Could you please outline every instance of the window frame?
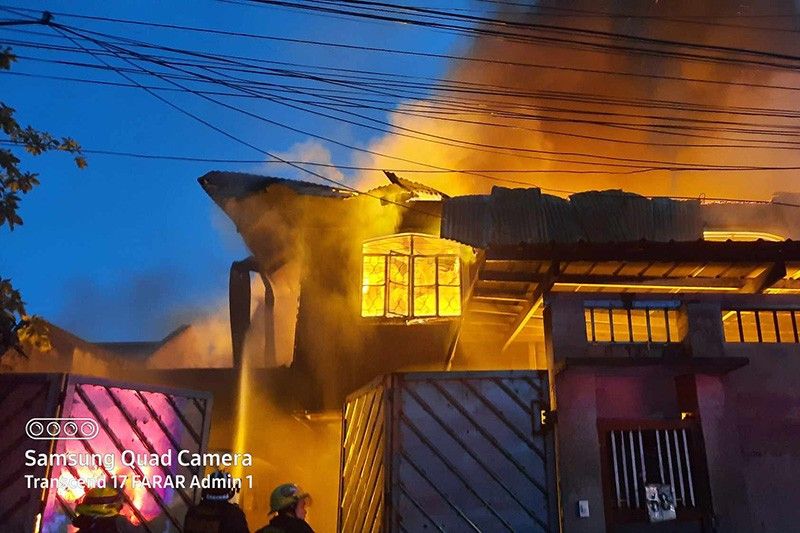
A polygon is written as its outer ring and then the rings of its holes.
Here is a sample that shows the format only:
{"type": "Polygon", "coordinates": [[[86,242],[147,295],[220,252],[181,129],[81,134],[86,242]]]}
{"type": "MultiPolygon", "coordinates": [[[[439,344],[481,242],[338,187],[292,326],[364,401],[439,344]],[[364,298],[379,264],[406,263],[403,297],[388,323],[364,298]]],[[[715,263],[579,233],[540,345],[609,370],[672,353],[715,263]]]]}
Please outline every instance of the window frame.
{"type": "Polygon", "coordinates": [[[458,243],[427,234],[415,233],[398,233],[366,240],[362,243],[361,264],[361,318],[394,321],[456,319],[461,317],[463,313],[463,267],[458,243]],[[407,258],[406,291],[406,314],[399,314],[391,311],[390,287],[391,283],[391,259],[394,255],[407,258]],[[383,294],[383,314],[364,314],[364,300],[366,287],[381,287],[383,294]],[[366,283],[365,269],[367,257],[382,257],[384,269],[383,284],[372,284],[366,283]],[[389,250],[383,253],[364,251],[368,245],[403,237],[407,237],[409,241],[408,252],[389,250]],[[457,314],[442,314],[441,301],[441,287],[457,288],[459,305],[457,314]],[[431,288],[433,293],[433,314],[417,314],[415,293],[418,287],[431,288]],[[416,278],[417,261],[421,258],[433,258],[433,284],[417,285],[416,278]],[[454,249],[451,253],[417,253],[419,238],[431,241],[441,241],[454,249]],[[440,265],[443,258],[451,260],[456,266],[457,284],[442,284],[440,280],[440,265]]]}

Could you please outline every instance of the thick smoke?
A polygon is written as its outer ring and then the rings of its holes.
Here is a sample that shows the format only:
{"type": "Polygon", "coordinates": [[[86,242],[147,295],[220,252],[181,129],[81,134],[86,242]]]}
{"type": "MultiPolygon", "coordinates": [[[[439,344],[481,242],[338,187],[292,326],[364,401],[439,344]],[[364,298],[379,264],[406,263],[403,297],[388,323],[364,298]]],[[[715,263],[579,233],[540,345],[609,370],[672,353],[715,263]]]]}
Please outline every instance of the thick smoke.
{"type": "MultiPolygon", "coordinates": [[[[453,194],[488,191],[494,184],[512,187],[528,184],[545,188],[577,191],[595,188],[620,188],[649,195],[722,196],[769,199],[776,190],[797,190],[792,171],[637,172],[625,165],[668,166],[679,163],[707,165],[784,166],[800,164],[795,149],[774,149],[779,142],[792,141],[796,129],[791,116],[764,116],[757,108],[796,110],[796,90],[757,88],[746,84],[800,87],[797,71],[748,64],[701,61],[677,58],[676,54],[722,55],[740,60],[766,60],[745,54],[727,54],[676,46],[653,46],[641,41],[503,26],[499,29],[529,36],[564,38],[572,43],[520,42],[485,36],[476,38],[467,57],[476,60],[502,61],[506,64],[459,60],[445,77],[479,88],[494,87],[494,94],[481,95],[436,91],[424,105],[441,108],[444,100],[471,98],[476,111],[446,116],[459,122],[409,116],[415,105],[408,102],[390,117],[395,126],[483,145],[482,151],[393,136],[382,137],[371,146],[373,150],[452,169],[537,169],[537,173],[491,174],[497,181],[467,174],[407,175],[453,194]],[[668,55],[640,54],[620,47],[667,49],[668,55]],[[786,135],[755,135],[745,132],[755,127],[781,131],[786,135]],[[628,72],[634,76],[611,76],[570,69],[628,72]],[[667,79],[676,77],[718,80],[713,84],[667,79]],[[758,148],[721,148],[702,145],[746,144],[758,148]],[[612,174],[561,173],[557,170],[606,171],[612,174]],[[554,68],[531,68],[511,65],[507,62],[543,65],[554,68]],[[659,107],[630,106],[643,99],[659,107]],[[573,41],[600,43],[606,48],[590,47],[573,41]],[[727,113],[737,108],[751,109],[745,115],[727,113]],[[511,154],[503,146],[529,151],[511,154]],[[589,158],[577,154],[590,154],[610,159],[589,158]],[[692,108],[711,109],[715,112],[699,112],[692,108]],[[635,160],[664,162],[639,164],[635,160]],[[579,164],[591,161],[601,165],[579,164]]],[[[622,0],[609,2],[544,0],[523,8],[519,3],[497,3],[498,19],[583,29],[641,37],[794,54],[800,53],[800,42],[792,30],[798,26],[797,7],[792,0],[742,2],[735,0],[648,2],[637,0],[622,0]]],[[[358,162],[367,166],[398,167],[397,161],[367,155],[358,162]]],[[[365,173],[361,183],[371,185],[377,176],[365,173]]]]}

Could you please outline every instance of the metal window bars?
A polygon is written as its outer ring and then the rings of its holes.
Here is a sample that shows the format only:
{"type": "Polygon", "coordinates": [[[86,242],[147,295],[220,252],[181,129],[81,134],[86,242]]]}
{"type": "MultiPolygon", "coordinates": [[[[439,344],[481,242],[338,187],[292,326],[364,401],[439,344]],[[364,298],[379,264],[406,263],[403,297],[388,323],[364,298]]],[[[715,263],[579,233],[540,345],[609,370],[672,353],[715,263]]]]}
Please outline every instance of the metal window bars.
{"type": "Polygon", "coordinates": [[[673,300],[624,302],[620,300],[610,300],[606,301],[584,301],[584,308],[587,340],[593,343],[632,343],[665,344],[679,342],[678,323],[678,308],[681,302],[673,300]]]}
{"type": "Polygon", "coordinates": [[[725,342],[732,343],[800,343],[800,336],[798,332],[798,322],[800,322],[800,309],[772,309],[741,308],[737,309],[723,309],[721,313],[725,342]]]}
{"type": "Polygon", "coordinates": [[[645,485],[649,483],[670,484],[674,495],[677,508],[695,509],[699,507],[695,464],[691,441],[686,427],[669,429],[645,429],[611,430],[607,432],[608,448],[611,454],[610,463],[613,474],[613,506],[618,509],[646,509],[645,485]]]}

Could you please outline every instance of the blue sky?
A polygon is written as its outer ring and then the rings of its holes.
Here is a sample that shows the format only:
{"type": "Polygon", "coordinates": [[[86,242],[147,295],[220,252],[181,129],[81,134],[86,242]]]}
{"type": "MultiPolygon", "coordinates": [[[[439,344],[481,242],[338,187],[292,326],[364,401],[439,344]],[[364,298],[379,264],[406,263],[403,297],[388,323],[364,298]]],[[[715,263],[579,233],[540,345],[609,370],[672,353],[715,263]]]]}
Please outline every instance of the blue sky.
{"type": "MultiPolygon", "coordinates": [[[[195,181],[208,170],[223,169],[263,172],[266,165],[160,161],[89,155],[89,168],[79,171],[64,153],[36,157],[23,157],[24,167],[40,174],[41,185],[23,199],[21,214],[25,223],[10,233],[6,226],[0,230],[0,275],[11,278],[33,312],[89,340],[159,339],[176,326],[212,308],[226,297],[229,263],[248,255],[231,225],[195,181]]],[[[141,90],[65,82],[0,74],[0,100],[16,108],[18,121],[58,134],[72,136],[87,149],[238,159],[259,159],[259,153],[232,141],[173,110],[141,90]]],[[[165,2],[25,2],[25,7],[309,39],[447,53],[464,49],[465,44],[451,35],[406,26],[332,18],[281,9],[201,0],[165,2]]],[[[283,61],[441,77],[448,67],[443,61],[356,52],[73,19],[56,15],[57,22],[166,45],[283,61]]],[[[169,98],[211,122],[267,150],[284,154],[308,138],[243,116],[187,94],[169,94],[169,98]]],[[[375,133],[257,101],[247,103],[247,109],[353,144],[367,145],[375,133]]],[[[91,73],[71,67],[42,63],[21,57],[12,71],[123,81],[112,72],[91,73]]],[[[18,56],[55,57],[52,52],[14,47],[18,56]]],[[[348,164],[353,154],[331,146],[334,162],[348,164]]],[[[0,29],[0,39],[44,39],[0,29]]],[[[461,5],[457,2],[442,2],[439,7],[461,5]]],[[[276,168],[275,175],[294,175],[276,168]]]]}

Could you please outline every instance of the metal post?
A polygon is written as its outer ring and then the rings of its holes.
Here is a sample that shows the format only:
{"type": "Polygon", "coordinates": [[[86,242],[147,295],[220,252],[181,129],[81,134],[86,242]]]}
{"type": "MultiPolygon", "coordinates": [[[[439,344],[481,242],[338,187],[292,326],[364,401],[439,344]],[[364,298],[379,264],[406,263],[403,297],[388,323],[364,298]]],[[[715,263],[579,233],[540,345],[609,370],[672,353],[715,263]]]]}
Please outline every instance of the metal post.
{"type": "Polygon", "coordinates": [[[619,469],[617,459],[617,455],[615,434],[614,430],[610,432],[612,450],[613,466],[615,483],[617,507],[621,508],[620,486],[619,479],[619,469]]]}

